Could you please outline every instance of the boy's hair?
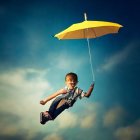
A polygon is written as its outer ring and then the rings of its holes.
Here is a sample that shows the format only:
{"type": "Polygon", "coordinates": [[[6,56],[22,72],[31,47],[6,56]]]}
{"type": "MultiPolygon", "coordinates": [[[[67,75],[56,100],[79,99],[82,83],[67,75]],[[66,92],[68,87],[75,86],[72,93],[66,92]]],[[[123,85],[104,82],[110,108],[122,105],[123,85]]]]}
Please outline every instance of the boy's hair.
{"type": "Polygon", "coordinates": [[[65,77],[65,81],[67,76],[72,76],[75,80],[76,81],[78,82],[78,77],[76,73],[70,72],[71,73],[67,73],[65,77]]]}

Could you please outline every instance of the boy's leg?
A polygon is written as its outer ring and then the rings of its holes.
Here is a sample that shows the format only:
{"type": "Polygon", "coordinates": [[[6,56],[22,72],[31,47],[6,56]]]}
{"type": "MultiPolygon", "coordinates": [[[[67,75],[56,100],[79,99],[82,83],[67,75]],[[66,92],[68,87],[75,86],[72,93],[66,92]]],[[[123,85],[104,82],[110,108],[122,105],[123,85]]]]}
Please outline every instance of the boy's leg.
{"type": "Polygon", "coordinates": [[[41,112],[40,115],[40,122],[41,124],[45,124],[47,121],[52,120],[53,120],[53,114],[56,108],[60,101],[61,101],[62,97],[59,97],[55,99],[52,103],[49,109],[49,111],[41,112]]]}
{"type": "Polygon", "coordinates": [[[52,117],[53,119],[53,115],[59,103],[62,99],[61,95],[60,97],[58,97],[54,100],[50,106],[48,113],[49,111],[49,113],[52,117]]]}
{"type": "Polygon", "coordinates": [[[62,105],[66,103],[66,99],[61,99],[56,108],[58,108],[62,106],[62,105]]]}
{"type": "Polygon", "coordinates": [[[65,103],[65,101],[62,101],[63,99],[60,101],[60,103],[58,104],[58,107],[54,111],[52,115],[52,119],[54,120],[57,116],[60,115],[65,109],[68,109],[70,107],[65,103]],[[62,101],[62,102],[61,101],[62,101]]]}
{"type": "Polygon", "coordinates": [[[43,112],[40,113],[40,123],[44,125],[47,121],[52,120],[53,120],[59,115],[66,109],[70,107],[68,105],[64,103],[65,104],[60,105],[62,106],[58,105],[60,106],[58,107],[54,110],[53,111],[52,113],[51,111],[51,116],[49,111],[43,112]]]}

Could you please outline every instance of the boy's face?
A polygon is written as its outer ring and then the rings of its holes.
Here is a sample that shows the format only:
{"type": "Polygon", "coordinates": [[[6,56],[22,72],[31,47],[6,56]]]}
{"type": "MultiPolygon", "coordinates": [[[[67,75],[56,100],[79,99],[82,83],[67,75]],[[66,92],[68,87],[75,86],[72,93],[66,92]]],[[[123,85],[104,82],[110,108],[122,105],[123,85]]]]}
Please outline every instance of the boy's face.
{"type": "Polygon", "coordinates": [[[66,81],[65,82],[68,88],[72,90],[73,88],[74,90],[74,86],[75,87],[77,83],[76,79],[72,76],[71,77],[70,75],[66,77],[66,81]]]}

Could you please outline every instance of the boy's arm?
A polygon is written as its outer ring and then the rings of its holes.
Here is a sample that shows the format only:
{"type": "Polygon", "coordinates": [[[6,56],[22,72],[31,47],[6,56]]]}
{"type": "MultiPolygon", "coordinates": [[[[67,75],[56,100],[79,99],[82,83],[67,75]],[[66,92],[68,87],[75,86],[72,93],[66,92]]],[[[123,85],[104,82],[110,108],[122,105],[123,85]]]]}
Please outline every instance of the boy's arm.
{"type": "Polygon", "coordinates": [[[89,88],[89,89],[85,94],[84,96],[88,98],[89,98],[94,88],[94,84],[95,86],[94,81],[89,88]]]}
{"type": "Polygon", "coordinates": [[[49,101],[57,96],[61,94],[65,94],[66,92],[66,90],[64,89],[62,89],[56,92],[44,99],[40,101],[40,104],[44,105],[49,101]]]}

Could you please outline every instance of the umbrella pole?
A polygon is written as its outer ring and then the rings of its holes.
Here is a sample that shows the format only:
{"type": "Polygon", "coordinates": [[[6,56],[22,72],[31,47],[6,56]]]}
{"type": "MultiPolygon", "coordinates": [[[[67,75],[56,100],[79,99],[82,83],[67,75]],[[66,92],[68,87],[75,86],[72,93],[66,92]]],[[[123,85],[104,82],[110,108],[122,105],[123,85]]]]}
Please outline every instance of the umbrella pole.
{"type": "Polygon", "coordinates": [[[92,78],[93,81],[95,81],[95,78],[93,70],[92,59],[91,51],[89,41],[88,37],[87,40],[87,41],[89,53],[89,60],[91,68],[92,78]]]}

